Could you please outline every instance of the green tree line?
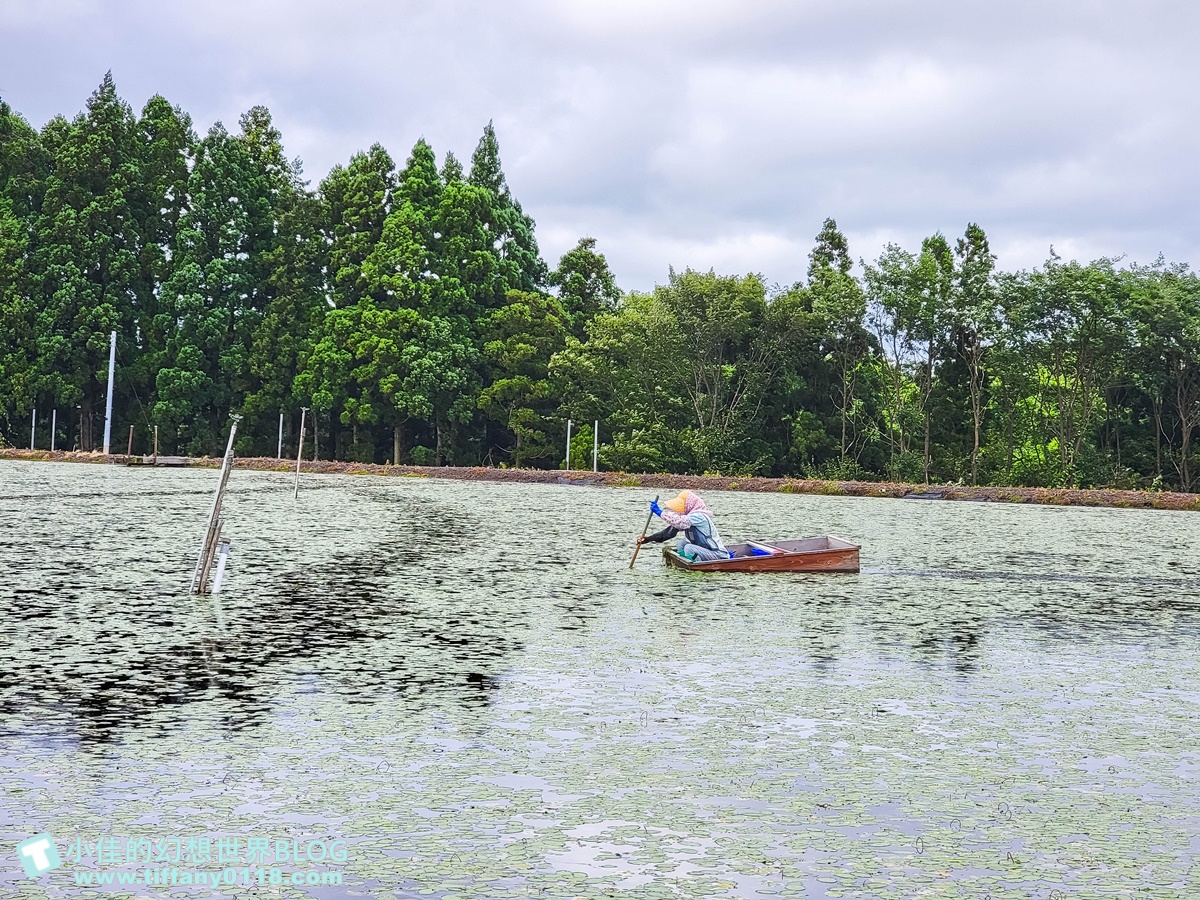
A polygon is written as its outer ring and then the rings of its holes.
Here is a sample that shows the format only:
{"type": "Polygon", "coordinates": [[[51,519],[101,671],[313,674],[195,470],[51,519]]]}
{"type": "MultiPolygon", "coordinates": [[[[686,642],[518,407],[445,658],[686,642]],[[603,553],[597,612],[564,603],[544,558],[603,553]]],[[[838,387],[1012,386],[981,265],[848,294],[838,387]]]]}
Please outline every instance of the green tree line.
{"type": "Polygon", "coordinates": [[[238,455],[274,455],[281,413],[288,453],[295,453],[300,407],[308,407],[314,455],[346,461],[562,466],[568,418],[580,424],[571,459],[590,459],[593,419],[601,423],[600,463],[607,469],[1060,486],[1195,486],[1194,430],[1200,422],[1200,280],[1183,265],[1064,261],[1054,254],[1036,270],[1000,272],[983,229],[971,223],[957,240],[936,233],[911,250],[894,245],[858,267],[834,219],[823,222],[802,281],[784,288],[759,277],[674,270],[653,292],[620,292],[594,239],[585,237],[551,269],[540,257],[533,221],[507,187],[494,130],[489,123],[467,165],[419,140],[401,166],[379,144],[355,155],[312,188],[263,106],[248,110],[233,133],[218,123],[199,137],[188,114],[157,95],[137,114],[119,96],[110,73],[75,118],[56,117],[38,131],[0,100],[0,441],[25,444],[33,415],[47,445],[51,410],[58,410],[57,446],[96,449],[103,426],[108,334],[118,331],[114,445],[134,426],[136,450],[145,451],[157,425],[161,452],[220,452],[232,412],[241,415],[238,455]]]}

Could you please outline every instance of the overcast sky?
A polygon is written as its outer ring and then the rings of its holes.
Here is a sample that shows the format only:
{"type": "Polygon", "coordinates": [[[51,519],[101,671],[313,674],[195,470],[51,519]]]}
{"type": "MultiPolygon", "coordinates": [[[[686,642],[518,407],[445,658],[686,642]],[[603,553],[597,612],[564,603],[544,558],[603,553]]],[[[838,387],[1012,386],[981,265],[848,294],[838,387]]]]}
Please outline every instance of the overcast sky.
{"type": "Polygon", "coordinates": [[[537,224],[542,254],[551,264],[582,235],[594,235],[624,289],[646,289],[666,279],[668,266],[760,273],[770,282],[788,284],[803,276],[812,240],[826,215],[836,217],[857,257],[875,258],[889,240],[914,249],[927,233],[961,234],[969,220],[983,225],[1006,268],[1038,265],[1052,244],[1061,256],[1085,259],[1125,253],[1130,260],[1200,262],[1200,119],[1197,107],[1200,4],[1188,1],[998,0],[944,2],[633,0],[420,3],[293,0],[175,3],[158,0],[0,0],[0,95],[38,127],[56,113],[75,114],[108,69],[136,111],[156,92],[190,112],[200,132],[219,119],[234,128],[241,111],[265,103],[313,183],[355,151],[381,141],[401,164],[418,137],[467,159],[488,119],[495,121],[509,185],[537,224]]]}

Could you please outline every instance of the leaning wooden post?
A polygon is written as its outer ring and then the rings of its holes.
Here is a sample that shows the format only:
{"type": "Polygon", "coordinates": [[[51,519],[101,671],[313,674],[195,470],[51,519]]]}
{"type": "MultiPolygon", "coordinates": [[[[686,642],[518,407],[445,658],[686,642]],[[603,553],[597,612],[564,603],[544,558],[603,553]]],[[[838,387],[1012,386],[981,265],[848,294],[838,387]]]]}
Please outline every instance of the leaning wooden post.
{"type": "Polygon", "coordinates": [[[220,515],[224,495],[233,462],[233,449],[237,426],[242,416],[232,415],[233,422],[230,433],[226,452],[222,462],[221,472],[210,513],[206,535],[192,580],[191,593],[198,594],[207,594],[208,577],[220,543],[220,536],[223,520],[220,515]]]}
{"type": "Polygon", "coordinates": [[[126,458],[127,463],[132,454],[132,445],[134,433],[134,426],[130,424],[126,458]]]}
{"type": "Polygon", "coordinates": [[[296,466],[294,490],[294,499],[298,498],[298,492],[300,468],[303,449],[303,443],[305,435],[305,421],[308,408],[302,406],[302,417],[299,435],[296,466]]]}

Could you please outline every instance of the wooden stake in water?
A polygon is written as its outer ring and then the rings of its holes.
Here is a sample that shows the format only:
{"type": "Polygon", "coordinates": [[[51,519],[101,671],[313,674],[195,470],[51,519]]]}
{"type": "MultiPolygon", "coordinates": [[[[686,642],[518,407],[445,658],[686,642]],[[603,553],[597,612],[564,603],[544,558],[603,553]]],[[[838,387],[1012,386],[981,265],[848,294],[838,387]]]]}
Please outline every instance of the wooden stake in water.
{"type": "Polygon", "coordinates": [[[572,421],[569,418],[567,425],[566,456],[565,470],[569,471],[571,467],[570,464],[571,442],[572,421]]]}
{"type": "Polygon", "coordinates": [[[303,450],[303,443],[305,435],[305,419],[308,408],[302,406],[302,417],[299,435],[296,466],[294,490],[294,499],[298,498],[299,474],[300,474],[301,458],[303,450]]]}
{"type": "Polygon", "coordinates": [[[132,454],[132,445],[134,433],[134,427],[132,424],[129,429],[128,443],[127,450],[127,460],[132,454]]]}
{"type": "Polygon", "coordinates": [[[284,425],[284,414],[281,410],[280,414],[279,423],[278,443],[277,458],[281,460],[282,456],[283,427],[284,425]]]}
{"type": "Polygon", "coordinates": [[[234,414],[226,452],[222,464],[220,476],[214,497],[205,538],[192,580],[191,593],[204,595],[208,590],[208,579],[216,555],[218,551],[223,520],[220,515],[223,498],[232,466],[234,441],[240,416],[234,414]]]}

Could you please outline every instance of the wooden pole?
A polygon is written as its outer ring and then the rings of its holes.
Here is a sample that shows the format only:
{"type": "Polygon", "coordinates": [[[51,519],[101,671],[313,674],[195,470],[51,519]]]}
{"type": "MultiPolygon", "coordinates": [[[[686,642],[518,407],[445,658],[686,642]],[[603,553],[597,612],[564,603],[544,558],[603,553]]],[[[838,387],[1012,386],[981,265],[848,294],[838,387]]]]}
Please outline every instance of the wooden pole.
{"type": "MultiPolygon", "coordinates": [[[[223,517],[218,517],[209,532],[201,558],[201,564],[193,592],[197,594],[204,594],[209,592],[208,584],[214,561],[219,550],[220,542],[220,535],[225,521],[223,517]]],[[[227,472],[218,488],[223,494],[227,481],[227,472]]]]}
{"type": "Polygon", "coordinates": [[[284,428],[284,414],[281,410],[279,421],[278,447],[277,454],[277,458],[281,460],[282,456],[283,426],[284,428]]]}
{"type": "Polygon", "coordinates": [[[154,427],[154,464],[157,465],[158,447],[158,434],[159,428],[156,424],[154,427]]]}
{"type": "Polygon", "coordinates": [[[132,445],[134,433],[134,426],[130,425],[129,431],[127,451],[127,462],[132,453],[132,445]]]}
{"type": "Polygon", "coordinates": [[[55,407],[52,412],[52,419],[51,452],[54,452],[56,447],[56,426],[57,410],[55,407]]]}
{"type": "Polygon", "coordinates": [[[593,465],[593,471],[598,473],[598,420],[595,420],[594,429],[593,465]]]}
{"type": "Polygon", "coordinates": [[[571,438],[572,422],[569,418],[567,425],[566,454],[566,461],[565,468],[568,472],[570,469],[571,438]]]}
{"type": "Polygon", "coordinates": [[[32,409],[31,420],[31,431],[30,450],[35,450],[36,415],[36,406],[32,409]]]}
{"type": "MultiPolygon", "coordinates": [[[[642,544],[640,540],[636,546],[634,554],[629,567],[632,571],[642,544]]],[[[649,527],[650,522],[653,516],[653,510],[648,515],[641,537],[644,539],[649,527]]],[[[653,502],[657,503],[660,495],[656,495],[653,502]]]]}
{"type": "Polygon", "coordinates": [[[305,425],[306,415],[308,408],[302,406],[302,417],[299,435],[294,488],[294,499],[298,498],[298,492],[300,468],[303,449],[303,443],[305,435],[305,425]]]}

